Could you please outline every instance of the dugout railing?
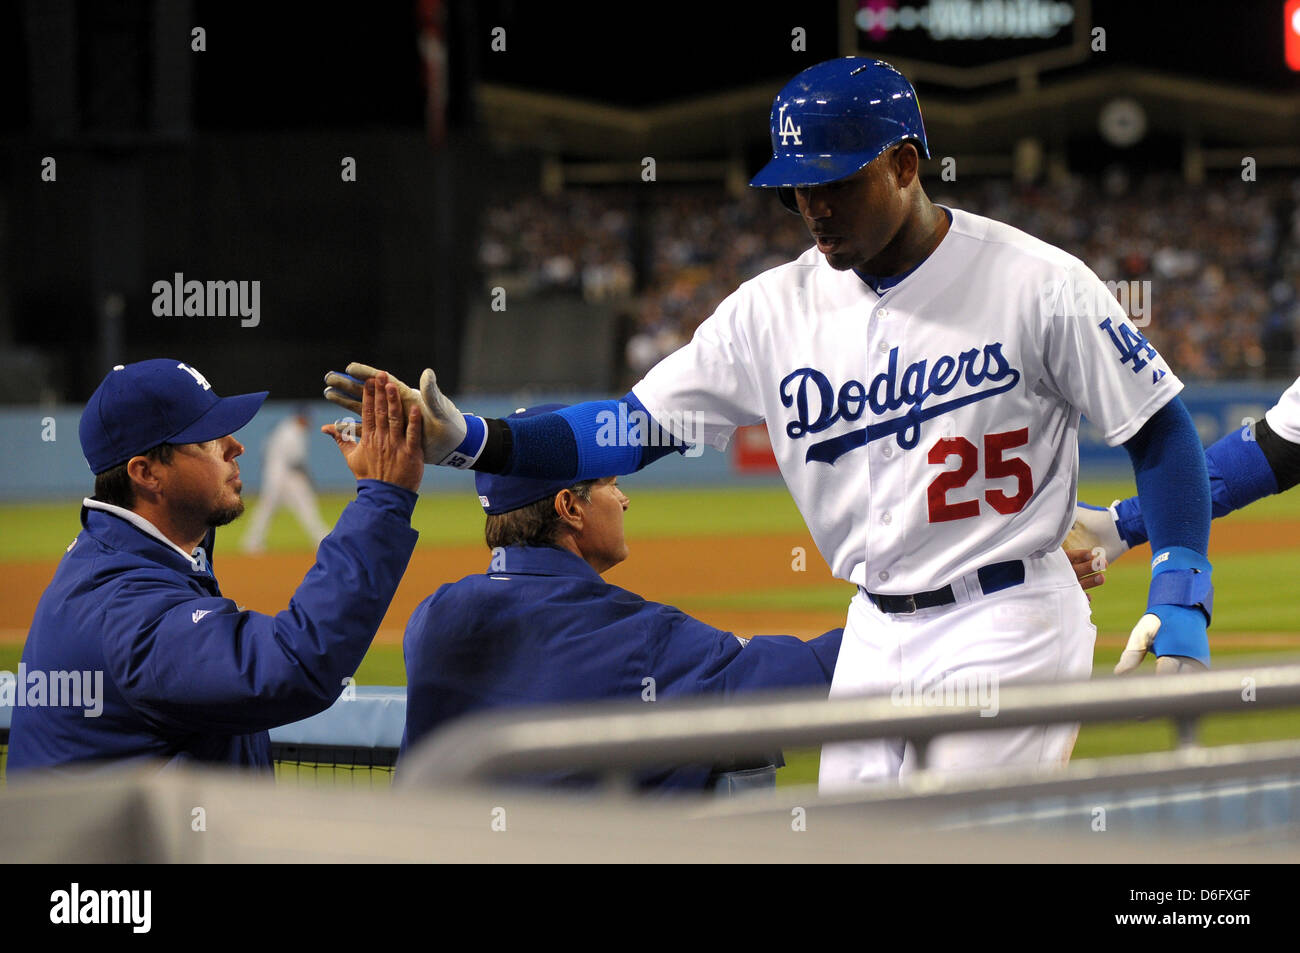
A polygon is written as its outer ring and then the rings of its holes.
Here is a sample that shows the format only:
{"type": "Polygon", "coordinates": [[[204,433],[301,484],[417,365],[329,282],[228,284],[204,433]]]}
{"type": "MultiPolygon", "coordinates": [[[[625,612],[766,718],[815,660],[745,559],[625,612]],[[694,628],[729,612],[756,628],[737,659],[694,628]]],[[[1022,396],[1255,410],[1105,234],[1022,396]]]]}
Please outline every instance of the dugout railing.
{"type": "MultiPolygon", "coordinates": [[[[815,802],[819,811],[925,812],[928,825],[961,828],[1035,825],[1055,830],[1091,830],[1098,824],[1143,831],[1165,822],[1233,835],[1288,829],[1291,841],[1300,836],[1300,740],[1201,748],[1196,726],[1206,714],[1300,707],[1300,665],[1227,670],[1176,677],[1107,678],[1073,683],[1003,686],[979,705],[933,705],[945,697],[826,699],[818,694],[788,693],[729,702],[627,703],[509,711],[463,719],[414,749],[397,775],[403,787],[450,790],[481,788],[505,776],[552,770],[582,770],[605,776],[612,790],[622,790],[639,770],[659,765],[731,758],[854,738],[903,737],[912,739],[922,756],[930,740],[943,734],[1069,721],[1091,722],[1172,719],[1181,744],[1176,751],[1100,759],[1077,759],[1063,769],[942,777],[921,770],[898,784],[863,789],[849,797],[820,797],[806,788],[781,788],[762,795],[699,803],[698,813],[782,812],[815,802]]],[[[392,779],[406,709],[403,687],[366,687],[340,700],[324,714],[271,732],[277,779],[282,783],[387,789],[392,779]]],[[[9,711],[0,704],[0,785],[3,781],[9,711]]]]}
{"type": "MultiPolygon", "coordinates": [[[[1139,719],[1172,719],[1178,744],[1175,751],[1075,761],[1064,767],[942,776],[922,769],[895,784],[866,787],[849,795],[816,798],[819,811],[909,812],[924,810],[927,826],[988,827],[1011,824],[1060,830],[1147,829],[1164,824],[1199,823],[1205,831],[1244,837],[1285,829],[1290,840],[1300,836],[1300,740],[1204,747],[1198,741],[1200,721],[1208,714],[1300,707],[1300,664],[1169,676],[1110,678],[1065,683],[1004,685],[994,693],[997,714],[984,714],[989,706],[928,704],[925,698],[867,697],[833,699],[801,693],[755,697],[726,704],[695,702],[666,706],[608,704],[493,714],[462,720],[410,752],[399,775],[399,786],[458,788],[487,785],[504,776],[563,768],[598,772],[616,789],[646,765],[679,763],[725,752],[741,757],[766,750],[869,738],[906,738],[914,744],[922,766],[929,743],[940,735],[1058,723],[1128,722],[1139,719]]],[[[811,803],[807,789],[704,805],[706,813],[782,812],[811,803]]]]}
{"type": "Polygon", "coordinates": [[[1182,747],[1197,746],[1197,725],[1205,714],[1300,706],[1300,664],[1168,676],[1147,676],[999,686],[988,704],[960,704],[932,703],[923,694],[826,698],[823,692],[754,695],[728,702],[694,701],[666,705],[610,703],[502,711],[461,719],[412,751],[403,768],[407,783],[460,785],[484,782],[501,775],[562,769],[592,770],[616,778],[634,769],[713,757],[723,751],[749,757],[770,749],[874,738],[905,738],[916,746],[918,764],[924,768],[926,747],[935,736],[1060,723],[1122,721],[1157,717],[1174,719],[1182,747]]]}
{"type": "MultiPolygon", "coordinates": [[[[401,686],[351,686],[329,709],[303,720],[270,729],[271,752],[276,780],[279,784],[384,788],[392,783],[404,732],[406,708],[406,688],[401,686]]],[[[730,796],[774,787],[776,770],[769,752],[754,763],[743,765],[714,762],[711,790],[719,796],[730,796]]],[[[0,679],[9,678],[9,686],[0,682],[0,788],[7,784],[8,747],[14,689],[12,673],[0,673],[0,679]]]]}

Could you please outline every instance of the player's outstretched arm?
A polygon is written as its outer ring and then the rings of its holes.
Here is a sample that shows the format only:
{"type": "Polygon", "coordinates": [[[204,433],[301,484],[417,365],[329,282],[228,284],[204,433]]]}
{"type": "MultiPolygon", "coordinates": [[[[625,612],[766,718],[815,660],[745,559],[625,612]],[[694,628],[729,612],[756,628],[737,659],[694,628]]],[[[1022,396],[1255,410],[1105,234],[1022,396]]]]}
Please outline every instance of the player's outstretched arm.
{"type": "MultiPolygon", "coordinates": [[[[463,469],[525,477],[581,480],[631,473],[672,452],[688,450],[687,444],[660,427],[632,393],[619,400],[585,402],[554,412],[509,421],[461,413],[440,390],[433,370],[423,371],[418,392],[390,377],[400,388],[404,407],[419,407],[423,422],[423,444],[426,462],[463,469]]],[[[345,373],[327,373],[325,398],[356,413],[363,382],[381,372],[364,364],[350,363],[345,373]]]]}
{"type": "MultiPolygon", "coordinates": [[[[1285,439],[1274,431],[1265,419],[1228,434],[1205,450],[1205,459],[1211,490],[1212,516],[1216,519],[1267,496],[1282,492],[1300,483],[1300,444],[1285,439]]],[[[1089,548],[1102,547],[1109,563],[1131,548],[1149,540],[1140,499],[1134,496],[1103,508],[1081,503],[1076,506],[1076,519],[1065,545],[1089,548]]]]}
{"type": "Polygon", "coordinates": [[[1176,396],[1155,413],[1125,446],[1130,455],[1154,553],[1147,610],[1133,630],[1125,650],[1115,670],[1118,675],[1137,668],[1149,650],[1157,655],[1157,674],[1208,668],[1210,657],[1207,632],[1212,606],[1211,564],[1206,556],[1211,518],[1210,489],[1203,451],[1190,416],[1176,396]]]}

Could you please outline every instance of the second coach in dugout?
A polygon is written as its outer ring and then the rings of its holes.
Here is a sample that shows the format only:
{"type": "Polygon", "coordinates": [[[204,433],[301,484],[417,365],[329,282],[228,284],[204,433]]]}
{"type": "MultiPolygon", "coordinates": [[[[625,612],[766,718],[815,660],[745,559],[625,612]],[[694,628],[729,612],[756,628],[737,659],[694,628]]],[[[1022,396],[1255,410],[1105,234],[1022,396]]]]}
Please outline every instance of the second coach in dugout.
{"type": "Polygon", "coordinates": [[[102,711],[64,705],[22,705],[13,710],[8,768],[13,775],[36,769],[142,760],[205,762],[272,770],[268,729],[313,715],[332,705],[368,649],[409,561],[418,534],[409,526],[423,469],[418,411],[405,415],[396,389],[383,378],[368,383],[363,399],[361,440],[353,443],[328,426],[357,482],[357,494],[323,542],[288,608],[273,616],[246,610],[222,594],[213,569],[215,529],[236,519],[244,509],[238,463],[243,447],[233,434],[254,418],[267,392],[220,398],[198,370],[174,359],[155,359],[113,368],[92,396],[79,423],[82,449],[95,478],[95,495],[82,501],[82,530],[69,547],[36,609],[21,659],[27,672],[102,672],[102,711]]]}
{"type": "MultiPolygon", "coordinates": [[[[581,481],[528,479],[478,474],[474,483],[486,515],[485,540],[493,555],[488,571],[442,586],[411,615],[403,644],[409,692],[402,755],[427,735],[467,714],[509,707],[605,700],[652,701],[701,696],[724,698],[747,692],[788,688],[829,689],[842,632],[836,628],[806,643],[792,636],[758,636],[749,640],[709,625],[672,606],[654,602],[605,581],[602,575],[628,558],[623,516],[630,502],[613,477],[581,481]]],[[[718,773],[710,765],[685,765],[643,775],[638,782],[644,789],[696,790],[712,786],[718,773]]],[[[570,772],[530,780],[559,784],[584,783],[582,775],[570,772]]],[[[558,409],[560,405],[542,405],[510,415],[516,421],[558,409]]]]}

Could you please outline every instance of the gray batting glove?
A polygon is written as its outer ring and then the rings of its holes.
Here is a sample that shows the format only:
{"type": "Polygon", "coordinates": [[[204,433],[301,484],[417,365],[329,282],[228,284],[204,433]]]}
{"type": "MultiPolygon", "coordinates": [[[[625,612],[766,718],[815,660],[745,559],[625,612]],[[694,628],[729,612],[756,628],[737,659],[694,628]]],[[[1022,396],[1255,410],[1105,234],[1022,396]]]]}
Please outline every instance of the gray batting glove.
{"type": "Polygon", "coordinates": [[[467,427],[464,416],[452,401],[438,389],[435,371],[427,367],[421,374],[419,395],[425,419],[426,434],[425,438],[426,460],[434,459],[433,453],[438,463],[444,463],[467,437],[467,427]]]}
{"type": "MultiPolygon", "coordinates": [[[[352,377],[342,372],[332,371],[326,374],[325,379],[327,386],[324,392],[325,398],[355,414],[360,415],[362,411],[363,380],[352,377]]],[[[390,377],[399,386],[399,390],[406,386],[390,377]]]]}
{"type": "MultiPolygon", "coordinates": [[[[423,450],[425,463],[438,464],[446,460],[465,438],[467,430],[463,416],[451,401],[437,389],[435,372],[426,368],[421,378],[421,391],[414,390],[390,373],[389,381],[397,386],[404,411],[408,413],[411,406],[419,407],[423,424],[423,450]]],[[[364,381],[379,374],[380,370],[364,364],[354,362],[347,364],[346,374],[332,371],[325,376],[327,387],[324,393],[326,399],[355,413],[360,414],[364,381]]]]}
{"type": "Polygon", "coordinates": [[[1130,548],[1118,532],[1116,508],[1118,499],[1107,508],[1097,507],[1081,503],[1076,504],[1075,514],[1076,518],[1063,544],[1066,549],[1087,549],[1096,554],[1098,549],[1102,550],[1107,564],[1114,562],[1130,548]]]}

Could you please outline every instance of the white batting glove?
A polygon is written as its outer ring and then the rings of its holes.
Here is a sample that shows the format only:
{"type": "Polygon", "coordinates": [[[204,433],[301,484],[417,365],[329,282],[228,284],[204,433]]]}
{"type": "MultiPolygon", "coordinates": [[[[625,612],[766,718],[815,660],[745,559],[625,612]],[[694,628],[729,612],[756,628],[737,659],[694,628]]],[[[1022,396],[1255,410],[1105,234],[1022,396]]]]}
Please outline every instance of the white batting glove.
{"type": "MultiPolygon", "coordinates": [[[[1115,675],[1123,675],[1138,668],[1154,644],[1155,638],[1162,624],[1160,617],[1153,613],[1147,613],[1142,616],[1132,631],[1126,647],[1114,669],[1115,675]]],[[[1199,661],[1190,657],[1169,655],[1157,659],[1155,674],[1178,674],[1186,672],[1206,671],[1207,667],[1199,661]]]]}
{"type": "Polygon", "coordinates": [[[1063,544],[1066,549],[1087,549],[1094,552],[1099,548],[1103,550],[1106,563],[1111,564],[1130,548],[1120,535],[1117,528],[1117,500],[1107,508],[1095,507],[1080,503],[1076,503],[1075,520],[1063,544]]]}
{"type": "MultiPolygon", "coordinates": [[[[389,373],[389,379],[398,389],[404,411],[409,412],[410,406],[417,406],[421,414],[423,426],[423,450],[425,463],[436,464],[445,461],[465,438],[467,430],[463,416],[451,401],[436,388],[436,377],[431,369],[425,369],[421,379],[422,391],[428,381],[427,393],[434,395],[432,401],[389,373]]],[[[354,362],[348,364],[345,373],[329,372],[324,381],[329,385],[324,392],[325,398],[355,413],[360,414],[364,381],[382,372],[368,365],[354,362]]]]}
{"type": "Polygon", "coordinates": [[[435,371],[428,367],[421,374],[419,396],[425,417],[426,439],[426,460],[432,460],[431,452],[440,464],[445,462],[467,437],[467,427],[464,416],[452,401],[438,389],[435,371]]]}

